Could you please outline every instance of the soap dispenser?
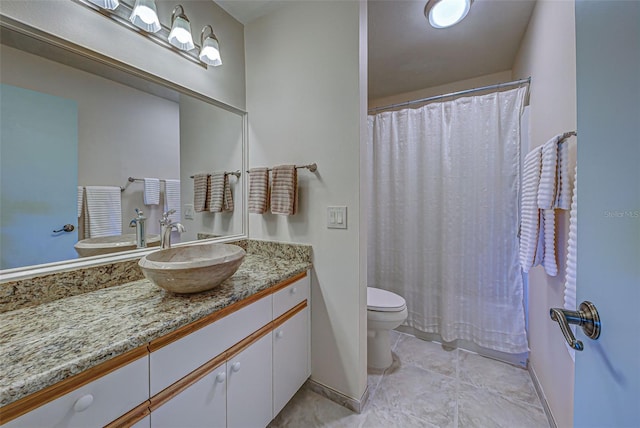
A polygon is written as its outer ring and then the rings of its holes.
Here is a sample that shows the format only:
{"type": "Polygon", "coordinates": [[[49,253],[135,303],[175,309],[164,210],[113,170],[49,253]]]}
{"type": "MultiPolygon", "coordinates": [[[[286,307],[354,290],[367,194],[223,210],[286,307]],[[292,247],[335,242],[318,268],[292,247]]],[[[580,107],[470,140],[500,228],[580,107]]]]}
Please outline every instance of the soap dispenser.
{"type": "Polygon", "coordinates": [[[137,248],[147,248],[146,238],[145,223],[147,219],[142,211],[136,208],[135,211],[137,215],[130,223],[130,227],[136,227],[136,238],[137,248]]]}

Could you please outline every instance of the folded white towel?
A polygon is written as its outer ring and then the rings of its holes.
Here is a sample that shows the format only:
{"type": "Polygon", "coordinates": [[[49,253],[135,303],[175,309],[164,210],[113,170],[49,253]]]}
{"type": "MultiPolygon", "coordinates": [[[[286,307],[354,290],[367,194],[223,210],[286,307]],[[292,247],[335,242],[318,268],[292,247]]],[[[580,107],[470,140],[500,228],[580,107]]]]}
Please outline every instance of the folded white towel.
{"type": "Polygon", "coordinates": [[[209,174],[206,173],[194,174],[194,208],[195,212],[201,212],[209,209],[209,205],[208,194],[209,178],[209,174]]]}
{"type": "Polygon", "coordinates": [[[557,177],[558,189],[556,197],[555,207],[559,209],[569,210],[571,203],[571,180],[569,169],[569,156],[568,143],[567,141],[558,144],[558,160],[557,177]]]}
{"type": "Polygon", "coordinates": [[[122,233],[121,191],[120,187],[106,186],[86,186],[85,190],[86,200],[85,226],[88,222],[88,228],[84,231],[88,230],[88,236],[92,238],[96,237],[118,235],[122,233]]]}
{"type": "Polygon", "coordinates": [[[144,205],[158,205],[160,202],[160,180],[156,178],[143,178],[144,184],[143,201],[144,205]]]}
{"type": "Polygon", "coordinates": [[[209,212],[222,212],[224,207],[225,181],[225,172],[220,172],[218,173],[212,173],[210,178],[209,193],[209,212]]]}
{"type": "MultiPolygon", "coordinates": [[[[570,216],[569,236],[568,243],[566,268],[564,298],[564,308],[570,310],[576,310],[577,307],[576,294],[577,260],[577,216],[578,212],[577,207],[577,167],[576,165],[570,216]]],[[[567,345],[571,357],[575,360],[575,350],[567,345]]],[[[571,326],[573,330],[575,336],[575,326],[571,326]]]]}
{"type": "Polygon", "coordinates": [[[172,209],[176,212],[168,217],[174,222],[178,222],[181,221],[181,203],[180,196],[181,192],[180,185],[180,180],[174,179],[165,179],[165,189],[164,208],[166,212],[172,209]]]}
{"type": "Polygon", "coordinates": [[[273,168],[273,178],[270,202],[272,214],[293,215],[296,213],[297,203],[297,173],[295,165],[281,165],[273,168]]]}
{"type": "Polygon", "coordinates": [[[78,186],[77,189],[77,217],[80,218],[82,214],[83,203],[84,191],[84,187],[82,186],[78,186]]]}
{"type": "Polygon", "coordinates": [[[555,209],[546,209],[542,211],[544,222],[543,228],[544,232],[544,254],[542,260],[542,264],[544,267],[546,273],[551,276],[556,276],[558,272],[556,256],[555,214],[555,209]]]}
{"type": "Polygon", "coordinates": [[[550,209],[554,207],[557,199],[557,193],[558,185],[557,181],[558,167],[558,143],[562,135],[557,135],[542,145],[542,165],[538,190],[537,200],[539,209],[550,209]]]}
{"type": "Polygon", "coordinates": [[[262,214],[266,213],[268,209],[269,195],[269,175],[268,168],[264,167],[250,169],[248,208],[249,213],[262,214]]]}
{"type": "Polygon", "coordinates": [[[539,245],[541,235],[541,223],[542,217],[537,205],[537,198],[538,186],[540,178],[542,159],[542,147],[537,147],[525,156],[523,172],[523,188],[521,196],[521,218],[520,241],[520,263],[524,272],[528,272],[530,268],[540,263],[542,259],[542,252],[539,245]]]}

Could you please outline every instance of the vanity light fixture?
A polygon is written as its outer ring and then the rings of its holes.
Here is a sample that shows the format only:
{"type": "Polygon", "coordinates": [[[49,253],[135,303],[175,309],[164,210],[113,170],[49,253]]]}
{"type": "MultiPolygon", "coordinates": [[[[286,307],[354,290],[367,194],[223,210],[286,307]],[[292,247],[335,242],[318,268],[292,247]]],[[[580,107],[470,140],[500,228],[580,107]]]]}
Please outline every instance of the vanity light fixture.
{"type": "Polygon", "coordinates": [[[190,22],[184,12],[182,5],[177,5],[173,10],[171,17],[171,31],[168,37],[169,43],[181,50],[189,51],[195,47],[191,32],[190,22]],[[179,9],[180,13],[176,14],[179,9]]]}
{"type": "Polygon", "coordinates": [[[103,9],[110,10],[114,10],[120,5],[119,0],[87,0],[90,2],[103,9]]]}
{"type": "Polygon", "coordinates": [[[199,56],[200,60],[204,62],[209,65],[218,66],[222,64],[219,48],[219,43],[217,38],[213,32],[211,25],[206,25],[201,32],[201,48],[199,56]],[[205,36],[207,29],[209,34],[205,36]]]}
{"type": "Polygon", "coordinates": [[[425,6],[424,13],[428,19],[431,26],[438,29],[450,27],[460,22],[465,18],[469,11],[473,0],[428,0],[425,6]]]}
{"type": "Polygon", "coordinates": [[[135,26],[147,32],[152,33],[158,32],[161,28],[157,12],[156,5],[154,0],[136,0],[133,10],[129,19],[135,26]]]}

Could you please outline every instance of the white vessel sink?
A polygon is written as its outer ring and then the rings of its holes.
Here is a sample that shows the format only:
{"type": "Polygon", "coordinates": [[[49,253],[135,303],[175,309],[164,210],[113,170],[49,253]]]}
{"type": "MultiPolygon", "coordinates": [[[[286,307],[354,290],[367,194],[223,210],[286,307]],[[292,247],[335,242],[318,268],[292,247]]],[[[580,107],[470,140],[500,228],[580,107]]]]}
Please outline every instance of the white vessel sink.
{"type": "Polygon", "coordinates": [[[225,280],[234,274],[242,262],[246,253],[241,247],[231,244],[207,243],[205,244],[197,244],[174,248],[155,251],[143,257],[139,263],[145,277],[158,286],[170,292],[181,294],[195,293],[212,289],[218,286],[225,280]]]}
{"type": "MultiPolygon", "coordinates": [[[[136,234],[124,234],[118,235],[84,239],[77,242],[74,247],[79,256],[84,257],[99,255],[137,249],[136,234]]],[[[160,235],[146,235],[147,247],[154,247],[160,245],[160,235]]]]}

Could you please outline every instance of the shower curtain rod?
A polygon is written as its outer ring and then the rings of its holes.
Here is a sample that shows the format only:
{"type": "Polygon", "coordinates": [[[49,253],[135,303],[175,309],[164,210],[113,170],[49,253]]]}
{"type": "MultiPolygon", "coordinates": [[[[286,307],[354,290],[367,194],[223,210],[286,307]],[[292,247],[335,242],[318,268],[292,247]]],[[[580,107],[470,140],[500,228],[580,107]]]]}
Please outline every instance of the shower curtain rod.
{"type": "Polygon", "coordinates": [[[529,78],[508,82],[490,85],[466,90],[446,94],[429,97],[385,106],[373,108],[368,110],[368,113],[374,113],[380,111],[392,109],[411,105],[418,104],[441,99],[444,98],[458,96],[476,92],[494,89],[499,89],[504,87],[521,85],[522,84],[530,84],[531,80],[531,76],[529,78]]]}

